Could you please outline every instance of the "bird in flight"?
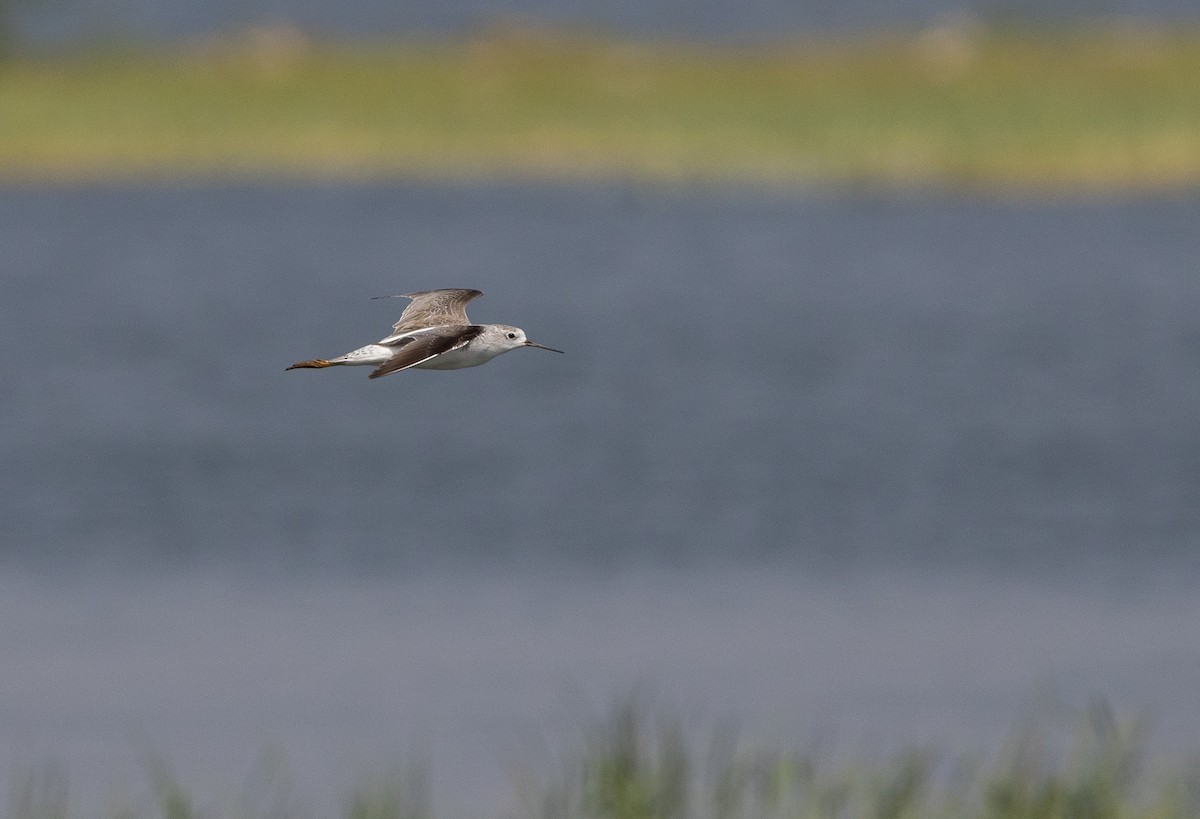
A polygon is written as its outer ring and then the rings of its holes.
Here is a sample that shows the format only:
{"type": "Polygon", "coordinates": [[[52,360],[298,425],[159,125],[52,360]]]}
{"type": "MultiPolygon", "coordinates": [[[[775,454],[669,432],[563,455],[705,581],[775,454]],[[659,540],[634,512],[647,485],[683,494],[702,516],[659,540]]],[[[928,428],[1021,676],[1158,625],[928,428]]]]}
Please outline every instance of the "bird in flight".
{"type": "Polygon", "coordinates": [[[522,329],[504,324],[473,324],[466,316],[466,304],[484,293],[473,289],[438,289],[395,296],[412,300],[393,327],[393,333],[378,341],[331,359],[315,359],[298,362],[285,369],[343,366],[375,366],[368,378],[374,379],[411,368],[447,370],[478,366],[503,353],[522,347],[534,347],[560,353],[564,352],[529,340],[522,329]]]}

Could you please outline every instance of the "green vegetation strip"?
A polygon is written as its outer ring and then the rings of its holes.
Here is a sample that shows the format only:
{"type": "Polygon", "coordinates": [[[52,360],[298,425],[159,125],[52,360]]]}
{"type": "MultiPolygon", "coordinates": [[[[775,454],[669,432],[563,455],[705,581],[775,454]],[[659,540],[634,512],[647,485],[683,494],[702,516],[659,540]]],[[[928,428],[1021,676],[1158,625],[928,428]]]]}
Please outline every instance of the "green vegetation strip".
{"type": "MultiPolygon", "coordinates": [[[[757,750],[725,730],[706,743],[685,732],[675,718],[657,716],[632,699],[572,734],[576,738],[534,768],[506,759],[514,788],[513,808],[499,805],[479,819],[493,816],[520,819],[1195,819],[1200,816],[1200,791],[1195,764],[1177,770],[1144,753],[1145,724],[1120,721],[1103,702],[1063,723],[1072,739],[1045,729],[1059,720],[1039,718],[1040,730],[1018,731],[1006,747],[987,757],[944,759],[930,749],[910,751],[876,763],[830,762],[810,753],[757,750]]],[[[321,817],[294,788],[285,763],[273,754],[248,777],[235,802],[199,804],[163,758],[151,757],[146,766],[147,787],[101,814],[75,811],[66,774],[55,768],[11,775],[8,819],[106,819],[254,819],[258,817],[317,819],[321,817]]],[[[334,815],[351,819],[434,819],[445,814],[432,803],[428,765],[423,761],[348,790],[334,815]]],[[[470,779],[456,781],[470,791],[470,779]]]]}
{"type": "Polygon", "coordinates": [[[621,42],[558,33],[504,32],[462,42],[338,45],[315,43],[288,31],[264,31],[233,39],[190,44],[170,54],[144,52],[12,60],[0,65],[0,181],[65,181],[153,178],[617,178],[1006,189],[1046,192],[1188,189],[1200,184],[1200,31],[1121,29],[1025,34],[947,27],[910,36],[737,47],[621,42]]]}

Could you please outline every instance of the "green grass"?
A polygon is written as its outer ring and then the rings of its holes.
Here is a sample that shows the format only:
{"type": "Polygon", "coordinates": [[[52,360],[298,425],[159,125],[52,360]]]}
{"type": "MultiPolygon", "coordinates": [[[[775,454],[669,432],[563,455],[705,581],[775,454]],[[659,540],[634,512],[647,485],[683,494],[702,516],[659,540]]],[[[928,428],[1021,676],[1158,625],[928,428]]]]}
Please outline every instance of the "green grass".
{"type": "MultiPolygon", "coordinates": [[[[1100,704],[1079,718],[1070,743],[1058,735],[1026,730],[987,756],[947,758],[930,749],[911,750],[881,762],[830,762],[810,753],[758,749],[725,731],[708,742],[690,738],[675,719],[658,716],[630,699],[584,730],[573,742],[561,747],[557,761],[538,770],[514,766],[515,808],[501,805],[489,816],[519,819],[1194,819],[1200,816],[1200,767],[1176,768],[1145,753],[1143,724],[1119,722],[1108,707],[1100,704]]],[[[140,809],[130,804],[109,814],[112,819],[257,819],[318,819],[299,797],[287,794],[287,784],[257,773],[258,784],[229,807],[200,806],[163,760],[153,759],[145,766],[149,792],[140,809]]],[[[411,766],[398,774],[346,792],[339,815],[348,819],[434,819],[426,766],[411,766]]],[[[12,777],[7,819],[72,819],[66,774],[55,767],[38,775],[12,777]]]]}
{"type": "Polygon", "coordinates": [[[634,704],[626,703],[588,733],[585,743],[566,759],[560,780],[536,793],[539,801],[526,800],[525,810],[517,815],[547,819],[1176,819],[1200,816],[1200,781],[1167,771],[1144,754],[1142,725],[1118,723],[1108,706],[1098,705],[1082,716],[1071,747],[1054,753],[1057,738],[1026,730],[988,758],[947,760],[931,749],[910,750],[887,761],[831,764],[811,754],[753,749],[724,736],[710,743],[705,753],[698,753],[674,721],[653,719],[634,704]]]}
{"type": "Polygon", "coordinates": [[[623,42],[556,32],[506,31],[468,41],[356,45],[315,44],[283,31],[184,47],[171,54],[138,51],[10,61],[0,66],[0,179],[66,181],[147,177],[422,178],[503,177],[596,178],[969,187],[1040,191],[1179,189],[1200,183],[1200,32],[1102,29],[1038,34],[946,29],[915,35],[749,47],[623,42]]]}

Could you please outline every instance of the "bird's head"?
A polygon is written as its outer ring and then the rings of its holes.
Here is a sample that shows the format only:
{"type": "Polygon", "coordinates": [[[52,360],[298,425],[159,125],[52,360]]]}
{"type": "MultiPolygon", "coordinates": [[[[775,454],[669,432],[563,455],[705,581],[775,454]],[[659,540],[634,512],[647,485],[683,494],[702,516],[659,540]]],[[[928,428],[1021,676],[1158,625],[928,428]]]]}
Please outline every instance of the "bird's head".
{"type": "Polygon", "coordinates": [[[559,353],[563,351],[548,347],[528,339],[522,329],[506,325],[494,325],[499,344],[507,349],[515,349],[521,347],[531,347],[548,350],[559,353]]]}

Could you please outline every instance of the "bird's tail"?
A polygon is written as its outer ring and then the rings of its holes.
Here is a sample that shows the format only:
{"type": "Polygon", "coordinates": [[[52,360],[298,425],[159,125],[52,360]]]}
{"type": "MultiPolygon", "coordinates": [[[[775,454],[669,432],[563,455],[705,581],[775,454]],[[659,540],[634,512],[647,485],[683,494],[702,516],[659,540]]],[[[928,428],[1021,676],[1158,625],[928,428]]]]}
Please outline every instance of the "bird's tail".
{"type": "Polygon", "coordinates": [[[300,368],[322,368],[335,366],[335,362],[322,359],[316,359],[298,362],[287,367],[285,371],[300,368]]]}

